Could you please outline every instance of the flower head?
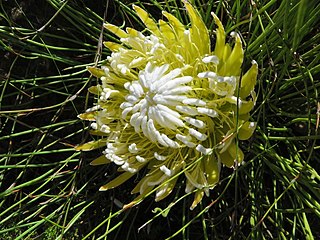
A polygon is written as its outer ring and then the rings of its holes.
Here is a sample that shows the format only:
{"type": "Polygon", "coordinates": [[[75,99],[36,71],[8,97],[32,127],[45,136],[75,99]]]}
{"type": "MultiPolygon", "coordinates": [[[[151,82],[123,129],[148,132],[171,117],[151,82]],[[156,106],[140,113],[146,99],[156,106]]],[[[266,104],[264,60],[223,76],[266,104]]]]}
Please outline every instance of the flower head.
{"type": "Polygon", "coordinates": [[[103,156],[92,162],[93,165],[104,164],[111,162],[119,165],[119,171],[125,172],[99,189],[104,190],[113,188],[123,183],[143,168],[149,169],[149,173],[141,179],[132,192],[141,194],[135,203],[156,187],[156,202],[171,194],[177,180],[177,176],[183,173],[186,179],[186,193],[195,190],[195,198],[192,209],[198,204],[204,193],[208,193],[218,183],[221,164],[231,167],[243,160],[243,153],[237,146],[235,139],[246,140],[251,136],[255,128],[255,123],[249,121],[250,114],[255,102],[254,87],[257,75],[257,63],[253,60],[252,67],[242,76],[240,85],[241,66],[244,56],[240,36],[234,32],[230,35],[236,40],[233,47],[225,42],[226,35],[222,24],[216,15],[212,14],[217,26],[215,48],[212,50],[208,31],[199,14],[188,1],[183,1],[192,24],[189,28],[185,26],[175,17],[169,13],[162,12],[168,21],[161,20],[157,23],[140,7],[134,5],[134,9],[147,28],[146,34],[128,27],[125,31],[111,24],[105,24],[105,27],[119,38],[119,43],[105,42],[105,46],[113,52],[101,68],[90,68],[90,72],[101,79],[101,84],[89,90],[98,96],[98,104],[79,117],[92,121],[93,132],[104,137],[98,141],[78,146],[79,151],[104,146],[103,156]]]}

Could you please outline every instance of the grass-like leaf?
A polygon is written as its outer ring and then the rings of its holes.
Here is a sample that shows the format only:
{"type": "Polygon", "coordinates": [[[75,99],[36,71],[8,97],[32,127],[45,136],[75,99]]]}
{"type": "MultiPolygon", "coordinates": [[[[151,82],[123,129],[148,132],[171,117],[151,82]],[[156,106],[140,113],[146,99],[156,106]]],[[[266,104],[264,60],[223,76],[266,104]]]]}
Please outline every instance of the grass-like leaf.
{"type": "Polygon", "coordinates": [[[0,239],[270,239],[319,239],[320,235],[318,225],[320,214],[320,178],[319,174],[320,158],[319,146],[320,142],[319,128],[320,116],[319,89],[320,57],[320,4],[315,1],[248,1],[218,1],[190,0],[200,13],[213,38],[214,23],[210,12],[214,12],[221,19],[228,33],[235,31],[239,33],[245,45],[246,62],[242,65],[244,73],[249,68],[252,58],[258,62],[259,72],[257,85],[258,99],[252,118],[258,126],[254,136],[243,144],[245,163],[234,170],[223,169],[220,182],[193,212],[188,209],[193,200],[190,194],[184,194],[184,183],[177,184],[175,194],[157,203],[153,202],[152,196],[156,189],[152,190],[140,205],[123,211],[122,206],[129,203],[135,198],[130,193],[137,176],[119,188],[100,193],[98,188],[118,176],[116,166],[91,166],[90,162],[100,155],[100,149],[89,152],[76,152],[74,147],[86,142],[100,139],[89,136],[87,124],[78,118],[95,100],[88,93],[88,87],[96,85],[97,79],[88,72],[87,68],[93,69],[107,58],[109,51],[103,45],[103,41],[115,41],[114,37],[104,30],[103,24],[107,22],[119,26],[128,26],[143,29],[143,25],[132,9],[132,3],[149,12],[154,19],[160,18],[162,11],[168,11],[185,23],[189,22],[181,1],[175,0],[131,1],[127,0],[71,1],[50,0],[42,1],[26,1],[0,1],[0,210],[0,239]]]}

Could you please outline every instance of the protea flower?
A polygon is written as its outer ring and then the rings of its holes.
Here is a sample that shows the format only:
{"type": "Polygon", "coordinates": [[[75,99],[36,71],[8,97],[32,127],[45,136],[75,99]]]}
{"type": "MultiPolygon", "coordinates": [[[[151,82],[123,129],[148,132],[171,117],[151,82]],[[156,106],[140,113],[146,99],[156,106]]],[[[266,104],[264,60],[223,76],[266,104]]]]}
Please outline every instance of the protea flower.
{"type": "Polygon", "coordinates": [[[183,1],[192,24],[188,28],[169,12],[162,12],[167,21],[160,20],[156,23],[144,10],[137,6],[132,6],[147,29],[144,33],[128,27],[125,31],[114,25],[107,23],[104,27],[119,38],[119,43],[105,41],[105,46],[111,50],[112,54],[101,68],[89,68],[90,72],[101,79],[101,84],[89,90],[98,96],[98,104],[79,117],[91,121],[92,133],[101,136],[100,140],[76,147],[80,150],[87,150],[97,147],[104,147],[103,156],[93,161],[92,165],[106,164],[113,162],[119,166],[120,175],[99,189],[103,191],[116,187],[128,180],[144,167],[149,170],[132,191],[132,193],[141,193],[129,206],[136,204],[152,190],[157,187],[155,200],[159,201],[168,196],[173,190],[179,175],[185,175],[185,192],[195,191],[195,198],[191,208],[195,207],[201,200],[204,194],[209,195],[209,190],[213,188],[219,180],[221,164],[230,167],[243,162],[243,153],[236,143],[236,139],[245,140],[251,136],[255,128],[255,123],[249,121],[249,113],[255,105],[254,87],[257,75],[257,64],[254,60],[250,69],[240,77],[242,64],[244,56],[240,36],[234,32],[230,33],[235,42],[233,48],[225,41],[226,35],[222,24],[216,15],[212,14],[217,27],[216,31],[215,48],[211,50],[211,45],[208,30],[197,11],[186,1],[183,1]]]}

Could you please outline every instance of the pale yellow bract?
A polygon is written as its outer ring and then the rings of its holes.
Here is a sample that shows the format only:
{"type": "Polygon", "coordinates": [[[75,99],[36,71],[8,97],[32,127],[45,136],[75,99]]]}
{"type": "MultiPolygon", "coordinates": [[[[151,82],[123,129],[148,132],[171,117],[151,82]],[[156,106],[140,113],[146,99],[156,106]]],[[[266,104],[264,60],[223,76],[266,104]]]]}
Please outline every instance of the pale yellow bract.
{"type": "Polygon", "coordinates": [[[216,15],[212,14],[217,27],[216,32],[215,47],[212,52],[208,30],[198,12],[186,1],[183,1],[192,24],[188,28],[169,12],[162,12],[167,21],[159,20],[158,23],[149,17],[148,13],[138,6],[132,6],[146,27],[143,33],[131,28],[123,30],[116,26],[108,23],[104,27],[119,38],[119,43],[105,41],[105,46],[113,51],[106,64],[98,68],[89,68],[90,72],[101,79],[101,84],[89,90],[98,96],[98,104],[79,117],[91,121],[92,133],[101,136],[100,140],[87,143],[77,147],[78,150],[90,150],[97,147],[104,147],[104,155],[93,161],[92,165],[106,164],[112,162],[119,166],[120,175],[99,189],[106,190],[119,186],[145,167],[149,170],[132,191],[140,194],[128,207],[137,203],[157,186],[155,201],[162,200],[171,193],[181,172],[185,177],[185,192],[195,191],[195,198],[191,208],[193,209],[201,200],[218,182],[221,164],[231,167],[242,162],[244,155],[234,139],[245,140],[252,136],[256,124],[249,121],[249,113],[255,105],[254,87],[256,82],[258,67],[256,62],[252,60],[252,67],[243,75],[239,84],[242,64],[244,55],[240,36],[234,32],[230,34],[235,41],[233,48],[226,41],[226,35],[222,24],[216,15]]]}

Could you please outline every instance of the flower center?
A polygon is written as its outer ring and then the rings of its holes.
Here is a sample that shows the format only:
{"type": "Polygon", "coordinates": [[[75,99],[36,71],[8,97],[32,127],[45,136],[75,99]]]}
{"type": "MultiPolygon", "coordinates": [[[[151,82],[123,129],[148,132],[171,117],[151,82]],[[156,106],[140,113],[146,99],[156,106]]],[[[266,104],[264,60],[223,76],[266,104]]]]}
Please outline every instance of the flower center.
{"type": "Polygon", "coordinates": [[[124,86],[130,93],[125,97],[126,101],[121,104],[119,108],[123,109],[121,118],[126,119],[128,114],[131,112],[130,123],[134,128],[137,133],[141,132],[149,139],[153,142],[156,142],[165,147],[179,148],[180,144],[176,140],[189,147],[195,147],[198,145],[191,140],[202,141],[206,140],[207,136],[199,131],[193,128],[204,129],[206,125],[203,121],[192,117],[198,115],[207,115],[211,117],[216,117],[216,112],[211,109],[205,108],[206,102],[202,100],[188,97],[189,92],[194,89],[187,85],[194,79],[190,76],[177,77],[182,73],[182,69],[175,69],[168,72],[169,66],[168,64],[157,67],[153,67],[149,62],[145,69],[139,73],[138,80],[125,83],[124,86]]]}
{"type": "Polygon", "coordinates": [[[154,98],[156,95],[157,94],[151,91],[148,91],[145,95],[145,99],[146,99],[149,105],[156,105],[157,103],[154,98]]]}

